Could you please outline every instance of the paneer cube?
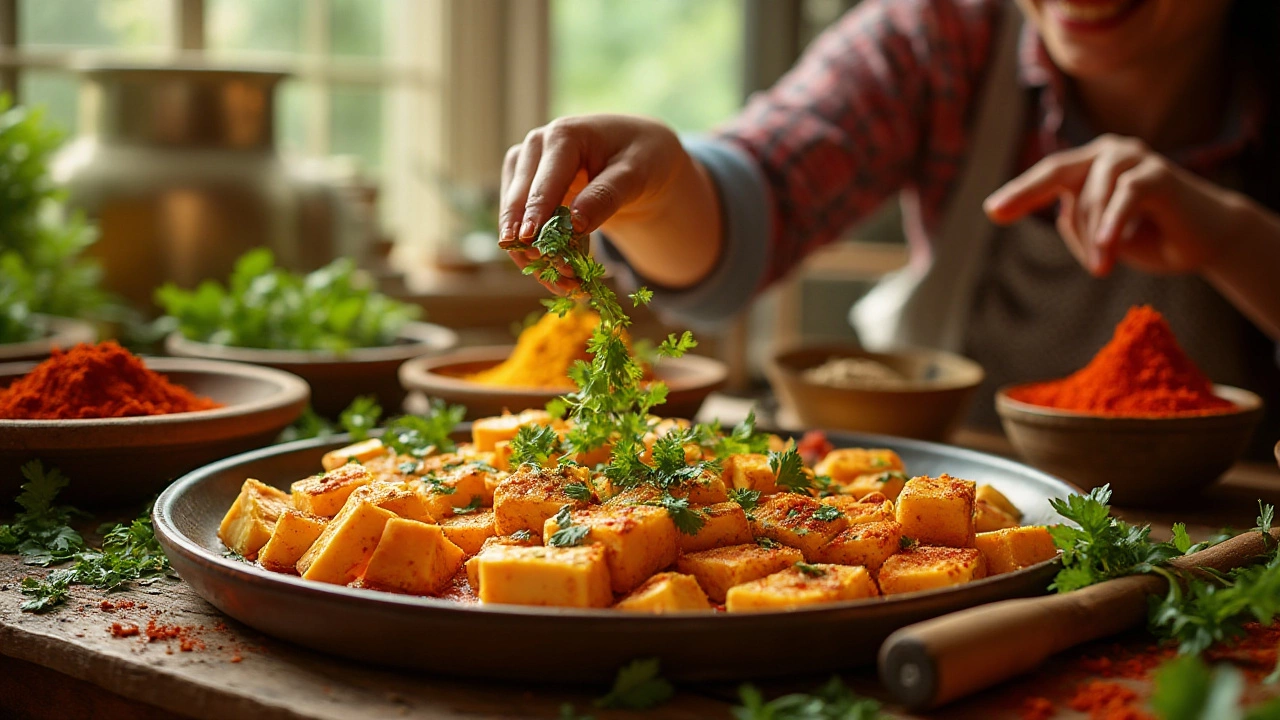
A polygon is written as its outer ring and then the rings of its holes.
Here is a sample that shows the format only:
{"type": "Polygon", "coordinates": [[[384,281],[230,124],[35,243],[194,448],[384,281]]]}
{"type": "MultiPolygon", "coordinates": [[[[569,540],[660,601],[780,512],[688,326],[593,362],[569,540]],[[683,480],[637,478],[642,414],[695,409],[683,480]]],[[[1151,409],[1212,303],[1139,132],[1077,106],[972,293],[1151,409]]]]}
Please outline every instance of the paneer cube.
{"type": "Polygon", "coordinates": [[[789,609],[805,606],[874,597],[880,593],[866,568],[827,564],[799,564],[757,580],[737,585],[728,590],[725,609],[730,612],[789,609]]]}
{"type": "Polygon", "coordinates": [[[738,454],[729,456],[724,460],[722,476],[725,486],[731,488],[756,490],[766,495],[777,493],[780,489],[776,483],[776,474],[769,464],[768,456],[764,454],[738,454]]]}
{"type": "Polygon", "coordinates": [[[528,425],[553,425],[553,418],[543,410],[527,410],[518,414],[507,413],[499,416],[478,419],[472,423],[472,439],[477,452],[494,451],[497,443],[503,441],[509,441],[515,437],[521,427],[528,425]]]}
{"type": "Polygon", "coordinates": [[[855,565],[864,566],[871,571],[877,571],[888,558],[900,550],[902,533],[900,525],[895,521],[865,523],[849,526],[828,543],[819,548],[814,557],[817,562],[845,565],[855,565]]]}
{"type": "Polygon", "coordinates": [[[978,533],[975,539],[975,547],[984,557],[989,575],[994,575],[1015,571],[1056,557],[1057,549],[1051,535],[1044,526],[1025,526],[978,533]]]}
{"type": "MultiPolygon", "coordinates": [[[[482,543],[480,551],[476,553],[476,557],[491,547],[504,546],[533,547],[541,547],[543,543],[539,534],[522,531],[512,535],[496,535],[487,539],[482,543]]],[[[472,588],[478,588],[479,583],[478,572],[478,564],[474,563],[475,555],[465,563],[469,583],[472,588]]]]}
{"type": "Polygon", "coordinates": [[[483,510],[471,513],[456,515],[440,520],[439,523],[446,537],[470,556],[477,554],[487,539],[495,536],[494,515],[493,510],[483,510]]]}
{"type": "Polygon", "coordinates": [[[735,502],[723,502],[698,508],[704,519],[704,525],[693,535],[679,533],[680,550],[685,553],[692,553],[719,547],[749,543],[754,541],[745,511],[735,502]]]}
{"type": "Polygon", "coordinates": [[[446,518],[455,514],[455,508],[467,508],[478,502],[480,506],[492,505],[493,492],[489,487],[489,480],[495,475],[486,468],[490,466],[473,463],[465,463],[443,469],[422,477],[418,489],[419,494],[431,514],[437,518],[446,518]]]}
{"type": "Polygon", "coordinates": [[[510,442],[509,440],[503,440],[495,443],[493,451],[493,458],[492,465],[498,470],[504,472],[508,472],[512,470],[510,466],[510,460],[512,453],[510,442]]]}
{"type": "Polygon", "coordinates": [[[884,500],[882,495],[874,494],[859,499],[849,495],[840,495],[823,498],[821,503],[833,505],[843,512],[849,525],[861,524],[872,522],[896,521],[896,511],[893,501],[884,500]]]}
{"type": "Polygon", "coordinates": [[[494,493],[495,530],[502,535],[509,535],[523,529],[541,536],[546,520],[555,515],[564,504],[580,510],[588,505],[588,501],[577,499],[566,493],[565,486],[574,483],[586,484],[589,479],[589,472],[586,468],[576,467],[536,468],[525,466],[500,483],[494,493]]]}
{"type": "Polygon", "coordinates": [[[846,483],[833,481],[841,492],[859,498],[863,498],[872,494],[879,494],[890,500],[896,500],[907,480],[907,476],[903,472],[896,470],[885,471],[861,475],[846,483]]]}
{"type": "Polygon", "coordinates": [[[446,538],[440,526],[402,518],[394,518],[387,521],[380,540],[363,574],[363,581],[366,586],[418,595],[434,594],[447,585],[462,566],[464,554],[460,548],[446,538]]]}
{"type": "Polygon", "coordinates": [[[363,573],[381,538],[387,522],[397,517],[393,512],[368,502],[353,502],[347,504],[326,526],[315,542],[298,561],[297,570],[304,579],[346,585],[363,573]]]}
{"type": "Polygon", "coordinates": [[[886,449],[843,448],[833,450],[814,466],[815,474],[828,476],[841,485],[852,484],[858,477],[890,471],[902,472],[905,468],[901,459],[894,451],[886,449]]]}
{"type": "Polygon", "coordinates": [[[769,538],[788,546],[801,550],[805,558],[812,561],[819,549],[838,535],[849,524],[843,512],[832,505],[821,503],[809,496],[790,493],[779,493],[763,499],[753,511],[750,523],[753,534],[769,538]]]}
{"type": "Polygon", "coordinates": [[[296,563],[318,538],[327,523],[327,519],[301,513],[290,508],[280,515],[271,538],[259,551],[258,561],[263,568],[278,572],[296,573],[296,563]]]}
{"type": "Polygon", "coordinates": [[[255,559],[259,551],[270,539],[275,529],[278,518],[289,508],[289,496],[281,490],[267,485],[255,479],[246,479],[239,494],[221,522],[218,533],[219,539],[231,550],[250,560],[255,559]]]}
{"type": "Polygon", "coordinates": [[[788,547],[763,548],[754,543],[717,548],[684,555],[677,562],[677,569],[682,573],[693,575],[712,601],[718,603],[723,603],[731,587],[767,576],[804,560],[801,551],[788,547]]]}
{"type": "Polygon", "coordinates": [[[694,577],[674,572],[662,572],[654,575],[615,605],[615,609],[634,612],[660,613],[706,610],[712,609],[709,599],[694,577]]]}
{"type": "Polygon", "coordinates": [[[913,549],[898,553],[888,558],[879,570],[878,579],[881,592],[886,595],[927,590],[958,585],[986,577],[987,573],[984,556],[974,548],[963,548],[919,546],[913,549]]]}
{"type": "Polygon", "coordinates": [[[294,508],[302,512],[323,517],[333,517],[339,512],[352,492],[357,488],[371,483],[374,479],[365,467],[354,463],[347,463],[325,473],[294,482],[291,486],[292,501],[294,508]]]}
{"type": "Polygon", "coordinates": [[[374,459],[391,454],[379,439],[371,438],[326,453],[322,458],[322,467],[327,471],[331,471],[349,463],[364,464],[374,459]]]}
{"type": "Polygon", "coordinates": [[[975,485],[972,481],[957,479],[944,474],[937,478],[916,477],[906,484],[897,502],[897,519],[902,527],[902,533],[923,545],[963,548],[972,547],[976,530],[974,518],[975,485]]]}
{"type": "MultiPolygon", "coordinates": [[[[573,524],[590,528],[586,541],[603,545],[613,592],[620,594],[629,592],[641,584],[657,571],[672,564],[679,554],[679,533],[666,509],[650,506],[633,505],[629,506],[600,506],[572,512],[571,517],[573,524]]],[[[545,522],[542,536],[547,543],[561,527],[552,517],[545,522]]]]}
{"type": "Polygon", "coordinates": [[[527,547],[507,545],[494,545],[486,549],[469,562],[474,565],[478,596],[483,603],[594,608],[608,607],[613,599],[605,550],[600,544],[576,547],[527,547]]]}
{"type": "Polygon", "coordinates": [[[367,503],[390,511],[400,517],[431,524],[436,522],[433,515],[428,511],[424,502],[417,492],[405,485],[375,482],[355,489],[348,499],[346,505],[357,503],[367,503]]]}
{"type": "Polygon", "coordinates": [[[974,515],[975,531],[979,534],[1007,528],[1012,528],[1018,526],[1018,521],[1001,509],[984,500],[978,499],[975,503],[974,515]]]}
{"type": "Polygon", "coordinates": [[[1021,521],[1023,516],[1021,510],[1014,505],[1005,495],[990,485],[980,484],[976,487],[975,499],[979,501],[984,501],[1014,518],[1015,521],[1021,521]]]}
{"type": "Polygon", "coordinates": [[[700,505],[711,505],[726,502],[728,498],[727,488],[722,475],[710,472],[706,472],[699,477],[689,481],[672,490],[672,495],[678,498],[687,498],[691,504],[700,505]]]}

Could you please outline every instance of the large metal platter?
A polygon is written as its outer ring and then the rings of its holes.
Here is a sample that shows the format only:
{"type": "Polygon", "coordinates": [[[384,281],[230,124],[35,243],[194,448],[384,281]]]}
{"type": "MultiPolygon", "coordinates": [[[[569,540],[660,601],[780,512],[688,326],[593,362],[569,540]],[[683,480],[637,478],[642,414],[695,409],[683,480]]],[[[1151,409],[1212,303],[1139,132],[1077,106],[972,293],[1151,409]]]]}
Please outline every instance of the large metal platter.
{"type": "MultiPolygon", "coordinates": [[[[329,585],[267,571],[226,556],[215,531],[247,476],[285,489],[292,480],[315,473],[325,452],[343,444],[343,438],[292,443],[238,455],[182,476],[161,495],[154,506],[155,531],[175,569],[196,592],[226,614],[266,634],[324,652],[372,663],[456,676],[537,681],[608,681],[619,666],[635,658],[660,657],[665,677],[687,681],[733,680],[828,672],[871,663],[882,641],[894,629],[931,617],[993,601],[1043,593],[1057,569],[1057,560],[954,588],[833,604],[786,612],[644,615],[602,610],[482,605],[329,585]]],[[[945,473],[993,485],[1025,512],[1027,524],[1052,523],[1055,516],[1047,501],[1076,491],[1061,480],[1008,459],[944,445],[882,436],[829,433],[836,447],[887,447],[899,452],[911,474],[945,473]]]]}

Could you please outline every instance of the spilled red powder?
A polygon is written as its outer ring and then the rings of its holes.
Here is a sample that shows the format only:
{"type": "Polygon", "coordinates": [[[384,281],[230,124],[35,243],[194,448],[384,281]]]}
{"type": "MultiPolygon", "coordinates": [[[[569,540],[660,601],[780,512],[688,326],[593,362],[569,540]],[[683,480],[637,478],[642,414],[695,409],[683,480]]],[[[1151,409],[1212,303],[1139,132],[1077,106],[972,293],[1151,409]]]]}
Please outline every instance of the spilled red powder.
{"type": "Polygon", "coordinates": [[[148,623],[145,634],[148,642],[178,640],[180,651],[187,652],[205,649],[205,643],[194,634],[197,629],[193,626],[167,625],[160,624],[153,618],[148,623]]]}
{"type": "Polygon", "coordinates": [[[124,638],[138,636],[140,632],[139,628],[136,624],[116,622],[112,624],[110,631],[114,638],[124,638]]]}
{"type": "Polygon", "coordinates": [[[1046,697],[1030,697],[1024,701],[1021,708],[1020,715],[1023,720],[1049,720],[1057,712],[1054,703],[1046,697]]]}
{"type": "Polygon", "coordinates": [[[1115,682],[1102,680],[1091,680],[1080,685],[1067,705],[1074,710],[1087,713],[1092,720],[1155,720],[1152,716],[1132,706],[1139,697],[1134,690],[1115,682]]]}

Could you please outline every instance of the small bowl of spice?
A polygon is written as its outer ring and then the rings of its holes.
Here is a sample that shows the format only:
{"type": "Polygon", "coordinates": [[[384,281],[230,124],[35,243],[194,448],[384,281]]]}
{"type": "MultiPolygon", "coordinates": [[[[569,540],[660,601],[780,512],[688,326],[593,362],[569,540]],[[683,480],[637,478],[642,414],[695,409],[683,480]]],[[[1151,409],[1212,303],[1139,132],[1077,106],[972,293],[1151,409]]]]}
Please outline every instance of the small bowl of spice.
{"type": "Polygon", "coordinates": [[[785,410],[804,427],[867,432],[931,440],[944,440],[962,421],[984,373],[979,364],[955,354],[935,350],[907,349],[890,352],[872,352],[853,347],[822,345],[777,352],[765,368],[771,384],[785,410]]]}
{"type": "Polygon", "coordinates": [[[107,507],[145,500],[180,475],[215,460],[272,443],[281,430],[302,414],[310,393],[304,380],[283,371],[243,364],[179,358],[139,358],[112,341],[95,345],[81,344],[64,351],[56,349],[45,362],[0,363],[0,497],[18,493],[21,465],[36,458],[72,477],[92,479],[67,487],[65,500],[80,507],[107,507]]]}
{"type": "Polygon", "coordinates": [[[1019,453],[1034,465],[1087,489],[1109,483],[1117,505],[1146,506],[1165,504],[1216,481],[1243,454],[1263,413],[1263,400],[1248,390],[1212,383],[1181,348],[1165,319],[1154,308],[1133,307],[1117,327],[1113,337],[1084,368],[1063,379],[1004,387],[996,395],[996,406],[1008,437],[1019,453]]]}

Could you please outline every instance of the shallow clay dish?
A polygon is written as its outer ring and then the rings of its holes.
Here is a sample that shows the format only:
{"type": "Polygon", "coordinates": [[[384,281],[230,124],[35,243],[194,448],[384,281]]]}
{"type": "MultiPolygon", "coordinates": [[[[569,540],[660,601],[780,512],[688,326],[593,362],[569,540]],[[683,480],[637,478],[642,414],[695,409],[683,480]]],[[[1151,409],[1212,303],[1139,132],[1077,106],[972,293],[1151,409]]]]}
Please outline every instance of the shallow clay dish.
{"type": "MultiPolygon", "coordinates": [[[[484,385],[465,379],[469,375],[491,368],[506,359],[513,350],[513,346],[489,346],[464,349],[431,357],[419,358],[405,363],[400,370],[401,383],[408,391],[419,391],[431,398],[438,398],[450,403],[466,405],[469,419],[501,414],[505,409],[515,413],[528,409],[541,409],[552,399],[573,390],[571,386],[555,390],[530,388],[507,388],[484,385]]],[[[667,384],[669,391],[666,402],[660,409],[663,416],[692,418],[708,395],[723,385],[727,377],[727,368],[719,361],[701,356],[686,355],[682,358],[664,358],[655,365],[655,377],[667,384]]]]}
{"type": "MultiPolygon", "coordinates": [[[[58,467],[71,481],[58,500],[84,508],[104,508],[146,502],[179,475],[229,454],[266,446],[303,412],[309,393],[307,384],[297,377],[278,370],[228,362],[169,358],[146,358],[146,364],[172,381],[225,405],[213,410],[142,417],[71,420],[0,420],[0,498],[14,498],[22,481],[20,466],[31,459],[41,459],[47,467],[58,467]]],[[[0,364],[0,389],[7,386],[36,366],[34,362],[0,364]]]]}
{"type": "Polygon", "coordinates": [[[803,427],[820,427],[931,440],[944,440],[965,417],[974,393],[984,376],[982,366],[961,356],[937,350],[913,349],[879,353],[846,346],[814,346],[779,352],[771,358],[766,368],[770,383],[784,408],[792,412],[803,427]],[[802,371],[819,366],[833,358],[855,358],[876,361],[906,377],[908,382],[900,387],[835,387],[806,380],[802,371]]]}
{"type": "Polygon", "coordinates": [[[1263,413],[1263,402],[1254,392],[1217,384],[1215,394],[1234,403],[1238,408],[1231,412],[1161,418],[1130,418],[1108,417],[1059,410],[1020,402],[1009,397],[1012,386],[998,390],[995,405],[1009,440],[1021,456],[1035,466],[1087,489],[1110,483],[1115,504],[1134,507],[1166,504],[1213,483],[1242,456],[1263,413]]]}
{"type": "Polygon", "coordinates": [[[458,336],[453,330],[435,324],[414,322],[407,324],[401,332],[397,343],[388,347],[355,349],[341,355],[325,352],[256,349],[223,346],[190,340],[174,332],[166,339],[165,348],[169,355],[235,361],[280,369],[302,377],[311,387],[311,403],[314,410],[323,417],[336,418],[357,395],[374,394],[387,414],[398,414],[406,395],[397,377],[397,369],[408,359],[447,351],[458,344],[458,336]]]}
{"type": "Polygon", "coordinates": [[[66,349],[80,343],[91,343],[97,340],[97,331],[92,323],[75,319],[59,317],[45,317],[46,333],[42,337],[25,342],[0,344],[0,362],[13,362],[29,360],[40,360],[49,357],[54,347],[66,349]]]}
{"type": "MultiPolygon", "coordinates": [[[[323,453],[344,443],[338,439],[304,441],[248,453],[200,469],[176,481],[157,499],[153,515],[156,533],[175,569],[198,594],[232,617],[267,634],[318,650],[360,661],[454,676],[558,682],[608,682],[620,666],[635,658],[659,657],[665,677],[679,681],[735,680],[831,672],[872,662],[882,641],[892,630],[921,620],[979,604],[1043,593],[1058,568],[1057,559],[955,588],[833,604],[790,612],[635,614],[617,611],[470,604],[310,582],[226,557],[216,533],[220,521],[247,476],[281,487],[317,471],[323,453]],[[551,662],[540,661],[530,648],[567,648],[551,662]]],[[[897,451],[912,472],[936,475],[945,472],[994,485],[1024,511],[1026,523],[1048,523],[1055,517],[1047,499],[1075,492],[1068,484],[1016,462],[968,450],[897,438],[831,433],[835,446],[889,447],[897,451]]]]}

